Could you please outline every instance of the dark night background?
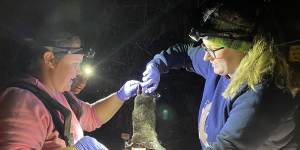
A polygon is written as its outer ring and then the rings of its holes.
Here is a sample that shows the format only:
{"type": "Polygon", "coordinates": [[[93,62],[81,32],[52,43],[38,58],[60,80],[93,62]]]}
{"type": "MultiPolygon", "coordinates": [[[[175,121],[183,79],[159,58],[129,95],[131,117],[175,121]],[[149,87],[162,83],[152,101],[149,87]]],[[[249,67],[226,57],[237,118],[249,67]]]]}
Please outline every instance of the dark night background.
{"type": "MultiPolygon", "coordinates": [[[[89,0],[51,0],[46,1],[40,0],[0,0],[0,28],[1,34],[8,33],[12,33],[21,36],[30,36],[47,30],[52,31],[59,30],[63,30],[76,33],[81,36],[85,46],[96,50],[96,55],[94,61],[97,67],[97,71],[94,77],[90,79],[87,86],[79,96],[83,100],[91,102],[106,96],[119,89],[127,80],[134,79],[141,80],[146,63],[157,53],[161,50],[165,49],[169,46],[179,42],[188,42],[189,40],[187,35],[191,27],[198,25],[199,15],[209,0],[89,0]]],[[[192,150],[200,149],[197,130],[197,121],[198,107],[201,98],[203,81],[201,77],[189,72],[180,70],[176,71],[171,71],[167,74],[161,76],[161,80],[158,91],[162,96],[157,105],[157,131],[162,145],[171,150],[179,150],[183,149],[192,150]]],[[[112,119],[112,120],[95,131],[87,134],[91,135],[96,138],[110,149],[114,150],[118,150],[122,149],[124,143],[121,138],[121,133],[132,133],[131,120],[131,113],[133,109],[133,101],[127,101],[120,110],[112,119]]],[[[299,38],[300,28],[299,13],[296,9],[296,2],[292,3],[286,1],[271,5],[274,9],[275,16],[279,19],[278,24],[274,24],[280,29],[280,33],[283,42],[299,38]]],[[[5,66],[1,66],[1,74],[5,74],[6,69],[5,66]]],[[[6,54],[5,50],[1,49],[1,55],[6,54]]],[[[11,58],[1,58],[1,62],[5,62],[5,60],[11,58]]],[[[267,0],[266,3],[273,3],[267,0]]]]}

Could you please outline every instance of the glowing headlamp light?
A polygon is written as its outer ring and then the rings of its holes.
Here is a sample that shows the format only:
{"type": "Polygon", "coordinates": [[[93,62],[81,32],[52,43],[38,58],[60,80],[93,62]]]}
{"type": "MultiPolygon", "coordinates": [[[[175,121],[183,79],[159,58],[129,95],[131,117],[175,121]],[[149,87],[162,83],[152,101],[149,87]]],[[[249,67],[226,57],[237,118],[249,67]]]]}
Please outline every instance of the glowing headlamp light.
{"type": "Polygon", "coordinates": [[[87,78],[88,78],[94,75],[95,69],[93,65],[92,66],[92,61],[94,57],[95,53],[96,52],[92,49],[88,49],[90,50],[86,50],[84,56],[83,64],[81,70],[82,68],[81,72],[82,70],[82,75],[87,78]]]}
{"type": "Polygon", "coordinates": [[[90,64],[85,63],[84,65],[83,63],[81,70],[82,72],[81,73],[84,77],[88,78],[92,76],[93,76],[95,71],[93,66],[90,64]]]}
{"type": "Polygon", "coordinates": [[[79,47],[80,48],[68,47],[60,47],[44,46],[47,48],[51,48],[54,53],[72,54],[83,54],[84,56],[83,63],[81,67],[81,72],[84,77],[88,78],[94,75],[95,70],[91,63],[93,58],[94,58],[95,52],[93,49],[86,49],[79,47]]]}

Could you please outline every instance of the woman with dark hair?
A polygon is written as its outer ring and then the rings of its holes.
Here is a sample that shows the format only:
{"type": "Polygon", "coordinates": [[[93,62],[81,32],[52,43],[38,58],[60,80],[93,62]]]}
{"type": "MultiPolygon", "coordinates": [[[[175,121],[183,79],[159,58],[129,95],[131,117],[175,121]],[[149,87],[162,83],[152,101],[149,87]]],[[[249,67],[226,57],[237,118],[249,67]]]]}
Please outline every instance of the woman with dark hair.
{"type": "Polygon", "coordinates": [[[80,66],[84,55],[86,55],[85,50],[81,48],[81,42],[78,36],[70,34],[54,34],[54,36],[48,36],[45,38],[27,39],[21,42],[17,41],[5,44],[19,45],[16,50],[16,60],[18,65],[22,66],[18,73],[14,75],[18,78],[12,81],[0,96],[0,149],[8,150],[13,149],[75,149],[75,146],[78,150],[89,149],[99,149],[103,150],[108,149],[93,138],[84,135],[82,131],[92,131],[109,121],[120,108],[125,101],[136,94],[139,83],[139,81],[133,80],[128,81],[116,92],[91,104],[82,101],[73,96],[74,100],[70,102],[62,93],[71,90],[71,86],[74,80],[80,73],[80,66]]]}

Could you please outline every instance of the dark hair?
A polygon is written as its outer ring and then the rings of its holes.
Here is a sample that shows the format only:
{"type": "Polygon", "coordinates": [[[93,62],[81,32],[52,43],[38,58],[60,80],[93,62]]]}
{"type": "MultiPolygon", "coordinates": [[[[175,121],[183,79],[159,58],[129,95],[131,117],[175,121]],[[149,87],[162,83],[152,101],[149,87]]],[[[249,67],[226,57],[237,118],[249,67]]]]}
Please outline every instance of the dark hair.
{"type": "Polygon", "coordinates": [[[15,78],[23,74],[29,73],[30,74],[38,70],[38,65],[36,64],[40,63],[40,59],[42,55],[47,49],[38,46],[31,40],[25,39],[25,40],[14,37],[6,36],[1,36],[0,39],[0,47],[2,52],[1,57],[1,69],[6,70],[1,73],[1,77],[2,83],[6,83],[5,82],[15,78]]]}
{"type": "Polygon", "coordinates": [[[77,36],[71,33],[67,32],[57,32],[53,33],[40,33],[42,34],[34,38],[39,44],[41,46],[59,47],[71,47],[72,44],[78,42],[76,43],[81,43],[79,36],[77,36]]]}
{"type": "MultiPolygon", "coordinates": [[[[38,37],[32,38],[28,38],[21,41],[21,42],[23,46],[26,50],[25,51],[21,50],[20,54],[21,60],[26,62],[23,62],[24,66],[21,70],[22,71],[21,73],[33,74],[35,75],[39,74],[39,71],[41,71],[41,65],[42,57],[45,52],[50,50],[46,48],[46,46],[55,47],[70,47],[73,41],[74,42],[80,42],[79,36],[75,36],[70,33],[61,32],[57,32],[59,33],[44,34],[38,37]]],[[[64,53],[58,53],[56,54],[54,49],[50,51],[53,51],[55,54],[55,60],[58,61],[66,54],[64,53]]]]}
{"type": "Polygon", "coordinates": [[[276,10],[275,11],[275,6],[268,2],[256,0],[245,0],[241,1],[233,0],[228,0],[223,2],[211,4],[208,8],[203,15],[202,22],[203,30],[211,30],[217,32],[231,32],[239,34],[247,34],[252,36],[252,40],[257,34],[261,34],[268,41],[273,41],[273,39],[275,43],[278,43],[279,36],[278,33],[280,29],[278,26],[278,22],[279,18],[274,15],[276,10]]]}

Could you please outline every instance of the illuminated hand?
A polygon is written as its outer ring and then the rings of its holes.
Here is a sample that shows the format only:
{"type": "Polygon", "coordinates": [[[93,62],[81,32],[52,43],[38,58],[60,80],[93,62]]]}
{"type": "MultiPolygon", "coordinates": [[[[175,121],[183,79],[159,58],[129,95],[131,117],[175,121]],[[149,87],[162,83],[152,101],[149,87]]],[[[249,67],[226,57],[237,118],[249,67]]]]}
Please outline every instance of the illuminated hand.
{"type": "Polygon", "coordinates": [[[126,82],[120,89],[117,93],[117,96],[123,101],[125,101],[134,96],[137,95],[137,91],[139,87],[140,83],[139,81],[135,80],[130,80],[126,82]]]}
{"type": "Polygon", "coordinates": [[[85,136],[79,140],[75,145],[76,149],[79,150],[108,150],[108,148],[107,148],[96,140],[97,139],[87,136],[85,136]]]}
{"type": "Polygon", "coordinates": [[[147,64],[146,69],[143,73],[143,77],[142,79],[143,81],[141,85],[143,89],[143,91],[147,94],[154,92],[157,88],[159,84],[160,80],[160,73],[158,69],[154,64],[150,63],[151,64],[147,64]]]}

